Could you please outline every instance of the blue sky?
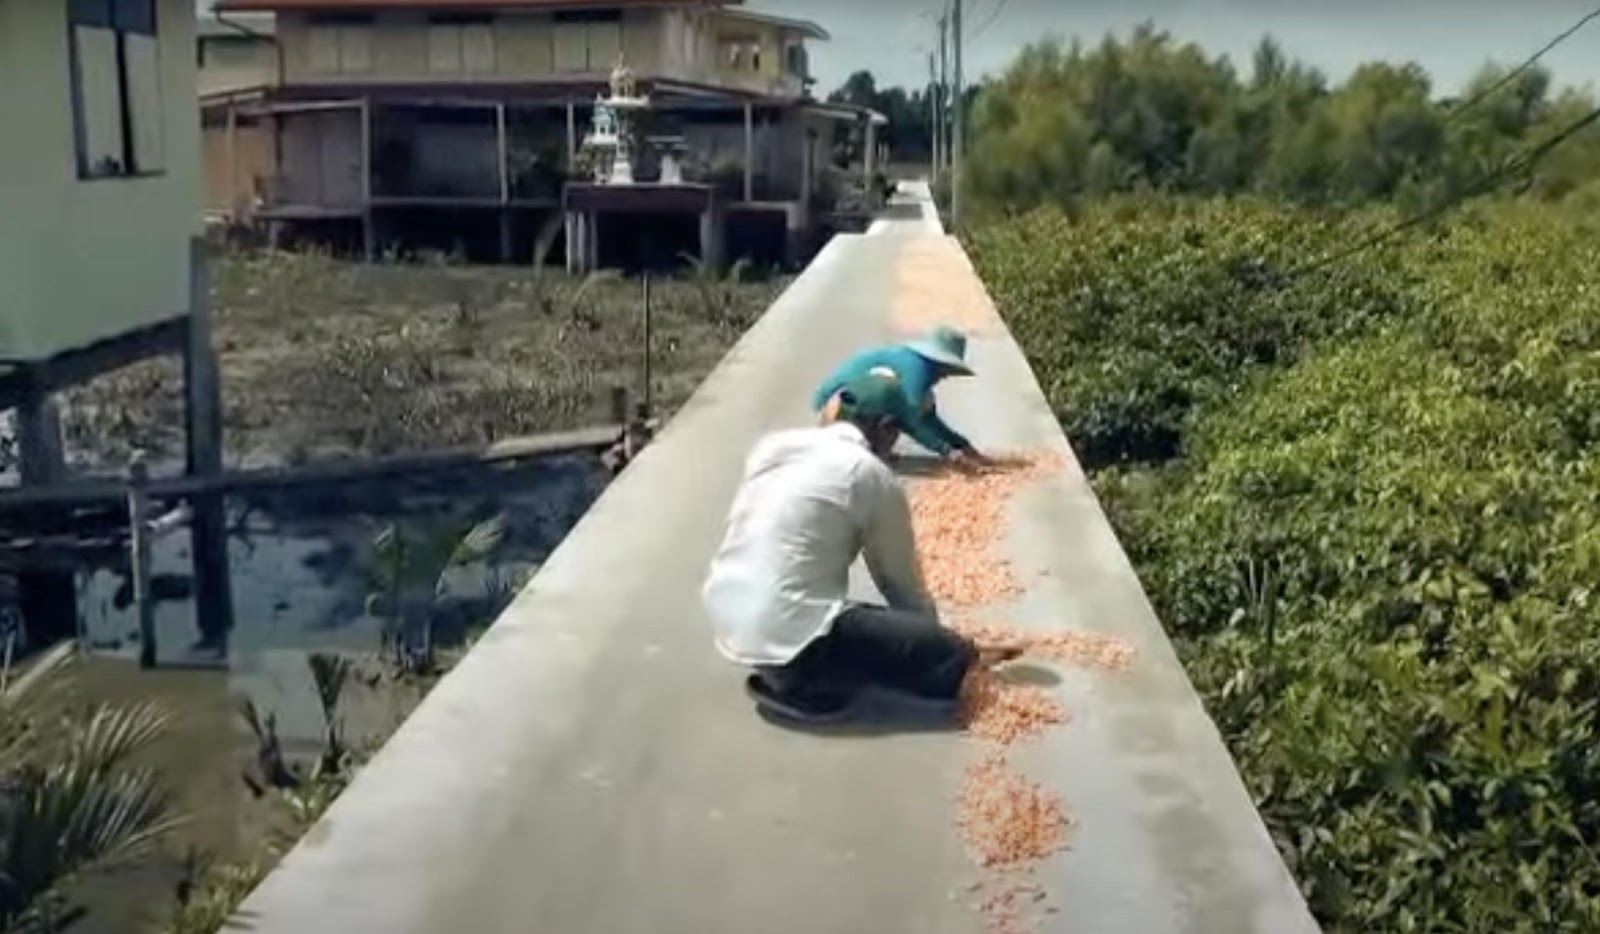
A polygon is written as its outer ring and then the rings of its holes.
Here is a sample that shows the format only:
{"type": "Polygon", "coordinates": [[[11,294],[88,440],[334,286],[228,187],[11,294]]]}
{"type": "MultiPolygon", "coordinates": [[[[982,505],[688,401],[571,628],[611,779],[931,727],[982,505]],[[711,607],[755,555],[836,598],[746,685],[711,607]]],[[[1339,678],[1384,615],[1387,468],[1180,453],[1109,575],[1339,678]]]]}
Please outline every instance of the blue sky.
{"type": "MultiPolygon", "coordinates": [[[[1438,93],[1452,93],[1485,61],[1519,62],[1593,9],[1594,0],[1197,0],[966,0],[969,28],[977,33],[969,32],[967,71],[971,75],[1000,70],[1023,44],[1048,34],[1096,41],[1108,31],[1124,34],[1146,18],[1181,39],[1196,41],[1213,54],[1227,54],[1238,64],[1248,66],[1250,52],[1264,33],[1272,33],[1292,56],[1312,62],[1336,80],[1365,60],[1418,61],[1433,74],[1438,93]]],[[[814,20],[832,32],[832,42],[818,43],[811,57],[821,91],[832,90],[854,69],[870,68],[883,84],[921,84],[927,80],[926,52],[935,47],[934,13],[945,0],[745,0],[746,8],[814,20]]],[[[1544,60],[1563,85],[1600,82],[1600,19],[1574,35],[1544,60]]]]}
{"type": "MultiPolygon", "coordinates": [[[[1518,62],[1591,10],[1593,0],[1160,0],[967,0],[969,76],[1000,70],[1025,43],[1050,34],[1096,41],[1109,31],[1123,34],[1147,18],[1182,40],[1196,41],[1213,54],[1227,54],[1243,66],[1262,35],[1272,33],[1291,55],[1312,62],[1336,80],[1365,60],[1418,61],[1430,70],[1439,93],[1452,93],[1485,61],[1518,62]]],[[[854,69],[869,68],[883,84],[921,85],[927,78],[927,52],[935,47],[934,15],[946,0],[744,0],[747,9],[814,20],[832,32],[833,40],[816,44],[812,59],[822,93],[835,87],[854,69]]],[[[1544,59],[1561,84],[1600,83],[1600,23],[1597,19],[1544,59]]],[[[196,0],[199,8],[209,9],[210,0],[196,0]]]]}

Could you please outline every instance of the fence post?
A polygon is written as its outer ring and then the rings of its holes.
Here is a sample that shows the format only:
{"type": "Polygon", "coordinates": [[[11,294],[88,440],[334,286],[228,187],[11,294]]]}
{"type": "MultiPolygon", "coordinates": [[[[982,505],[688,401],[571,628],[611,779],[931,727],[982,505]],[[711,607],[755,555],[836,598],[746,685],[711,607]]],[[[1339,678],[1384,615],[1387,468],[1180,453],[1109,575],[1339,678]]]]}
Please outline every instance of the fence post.
{"type": "Polygon", "coordinates": [[[137,614],[140,640],[139,659],[140,667],[146,669],[155,668],[157,653],[153,598],[151,584],[151,569],[149,513],[149,499],[145,488],[149,479],[148,466],[144,451],[136,451],[129,465],[127,499],[130,533],[130,561],[133,601],[137,614]]]}
{"type": "Polygon", "coordinates": [[[653,395],[652,382],[652,333],[653,327],[651,277],[648,266],[643,276],[642,289],[643,313],[643,375],[642,406],[647,419],[652,408],[653,395]]]}

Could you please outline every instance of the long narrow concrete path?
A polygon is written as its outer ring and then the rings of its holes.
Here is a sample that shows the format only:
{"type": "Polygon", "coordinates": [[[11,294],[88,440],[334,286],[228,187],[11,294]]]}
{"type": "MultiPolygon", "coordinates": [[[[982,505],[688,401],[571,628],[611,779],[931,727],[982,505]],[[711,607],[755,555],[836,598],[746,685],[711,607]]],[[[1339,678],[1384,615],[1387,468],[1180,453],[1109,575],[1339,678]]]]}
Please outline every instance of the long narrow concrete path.
{"type": "MultiPolygon", "coordinates": [[[[813,735],[780,729],[755,716],[740,689],[742,674],[715,654],[697,594],[748,449],[762,432],[810,422],[807,402],[817,381],[848,352],[893,337],[892,304],[906,253],[934,243],[960,256],[930,213],[833,241],[733,351],[658,438],[612,486],[462,664],[447,677],[242,910],[242,923],[264,934],[645,934],[789,934],[972,934],[983,929],[965,894],[974,866],[954,827],[955,796],[971,742],[948,732],[813,735]]],[[[1030,587],[1010,618],[1025,625],[1103,631],[1127,640],[1137,653],[1131,670],[1111,677],[1068,672],[1057,690],[1075,719],[1028,754],[1029,766],[1060,794],[1077,821],[1069,845],[1039,875],[1059,909],[1044,930],[1154,934],[1291,934],[1316,930],[1081,474],[1074,468],[1027,493],[1011,512],[1005,549],[1030,587]]],[[[975,339],[970,355],[981,377],[952,386],[940,405],[983,446],[1068,449],[1019,350],[1001,329],[975,339]]]]}

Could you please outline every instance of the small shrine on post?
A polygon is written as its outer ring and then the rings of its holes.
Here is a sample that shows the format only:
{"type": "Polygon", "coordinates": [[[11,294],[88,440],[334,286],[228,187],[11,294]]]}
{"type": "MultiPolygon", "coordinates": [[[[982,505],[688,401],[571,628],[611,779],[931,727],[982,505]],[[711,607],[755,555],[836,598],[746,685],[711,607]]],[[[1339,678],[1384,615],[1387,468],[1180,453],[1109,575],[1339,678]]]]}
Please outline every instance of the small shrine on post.
{"type": "Polygon", "coordinates": [[[620,56],[604,93],[596,96],[589,127],[580,145],[589,169],[587,180],[569,182],[563,191],[568,269],[573,272],[591,271],[599,266],[601,217],[605,215],[693,214],[699,217],[701,260],[714,267],[721,264],[724,212],[712,185],[683,181],[682,164],[686,148],[682,136],[649,137],[648,142],[657,149],[659,176],[656,181],[640,181],[639,148],[645,116],[652,104],[649,95],[641,92],[634,74],[620,56]]]}

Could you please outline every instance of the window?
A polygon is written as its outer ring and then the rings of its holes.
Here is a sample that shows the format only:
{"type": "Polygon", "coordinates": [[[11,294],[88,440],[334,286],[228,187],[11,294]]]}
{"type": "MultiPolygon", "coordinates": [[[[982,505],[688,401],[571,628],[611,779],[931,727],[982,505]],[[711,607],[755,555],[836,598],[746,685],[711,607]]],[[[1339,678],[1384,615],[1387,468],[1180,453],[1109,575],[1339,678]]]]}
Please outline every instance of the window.
{"type": "Polygon", "coordinates": [[[762,48],[759,40],[747,37],[725,38],[721,41],[723,62],[726,69],[734,71],[760,71],[762,48]]]}
{"type": "Polygon", "coordinates": [[[621,9],[556,10],[553,15],[554,29],[554,58],[556,70],[566,72],[606,72],[615,66],[621,55],[623,18],[621,9]]]}
{"type": "Polygon", "coordinates": [[[443,14],[430,17],[428,31],[428,55],[430,71],[438,73],[467,73],[476,74],[493,73],[495,66],[494,20],[492,16],[464,14],[443,14]]]}
{"type": "Polygon", "coordinates": [[[68,8],[70,77],[78,177],[87,179],[159,173],[164,167],[164,132],[155,0],[70,0],[68,8]]]}
{"type": "Polygon", "coordinates": [[[370,72],[372,66],[371,35],[372,16],[363,14],[318,14],[310,20],[307,38],[307,63],[310,71],[321,74],[360,74],[370,72]]]}
{"type": "Polygon", "coordinates": [[[795,42],[788,45],[785,50],[785,68],[787,73],[792,76],[802,78],[809,78],[808,55],[805,46],[799,42],[795,42]]]}

